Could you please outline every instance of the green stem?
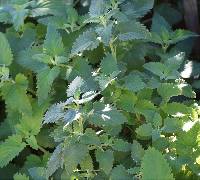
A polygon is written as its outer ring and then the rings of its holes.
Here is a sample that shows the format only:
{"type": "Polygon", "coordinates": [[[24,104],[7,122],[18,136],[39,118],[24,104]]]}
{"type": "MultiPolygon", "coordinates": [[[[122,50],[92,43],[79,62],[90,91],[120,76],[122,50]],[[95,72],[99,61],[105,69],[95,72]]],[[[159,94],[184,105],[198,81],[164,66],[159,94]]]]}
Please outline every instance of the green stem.
{"type": "Polygon", "coordinates": [[[44,153],[45,154],[49,152],[42,147],[38,145],[38,149],[44,153]]]}

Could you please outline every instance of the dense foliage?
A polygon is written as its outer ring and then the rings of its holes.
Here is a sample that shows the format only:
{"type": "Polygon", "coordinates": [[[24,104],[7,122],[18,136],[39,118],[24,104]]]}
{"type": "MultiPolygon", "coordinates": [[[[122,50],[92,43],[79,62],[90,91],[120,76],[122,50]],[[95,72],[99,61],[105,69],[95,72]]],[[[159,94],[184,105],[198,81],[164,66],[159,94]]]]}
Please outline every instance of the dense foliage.
{"type": "Polygon", "coordinates": [[[119,180],[139,179],[148,180],[198,179],[200,172],[200,130],[199,121],[200,109],[191,85],[184,80],[190,66],[191,62],[187,61],[189,47],[186,39],[197,36],[196,34],[186,30],[172,28],[174,24],[181,20],[181,13],[166,4],[159,6],[152,11],[154,0],[99,0],[85,1],[77,7],[77,2],[56,0],[9,0],[3,2],[0,7],[0,19],[2,23],[0,35],[0,76],[1,112],[0,137],[0,179],[26,180],[57,179],[68,180],[72,179],[119,180]],[[163,10],[169,8],[174,16],[166,15],[163,10]],[[152,16],[152,21],[147,20],[152,16]],[[181,72],[185,66],[185,71],[181,72]]]}

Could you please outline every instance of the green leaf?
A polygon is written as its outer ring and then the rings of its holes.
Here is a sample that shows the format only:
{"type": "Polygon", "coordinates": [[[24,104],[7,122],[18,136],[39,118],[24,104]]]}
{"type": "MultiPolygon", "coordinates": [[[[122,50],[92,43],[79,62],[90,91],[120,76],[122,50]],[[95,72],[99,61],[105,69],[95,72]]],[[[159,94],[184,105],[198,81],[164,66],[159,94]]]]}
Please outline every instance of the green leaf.
{"type": "Polygon", "coordinates": [[[86,31],[77,38],[72,47],[71,53],[71,57],[72,57],[79,54],[79,53],[83,53],[86,50],[92,50],[98,47],[99,43],[99,40],[97,39],[97,35],[93,29],[90,29],[86,31]]]}
{"type": "Polygon", "coordinates": [[[48,178],[53,175],[56,170],[62,166],[63,162],[63,149],[62,144],[59,144],[54,151],[51,156],[48,162],[47,163],[47,168],[46,173],[48,178]]]}
{"type": "Polygon", "coordinates": [[[47,68],[41,70],[37,75],[37,92],[38,100],[39,104],[41,104],[46,100],[47,100],[49,94],[51,89],[51,87],[54,81],[58,76],[60,72],[60,71],[59,67],[53,67],[51,70],[48,66],[47,68]]]}
{"type": "Polygon", "coordinates": [[[109,150],[103,151],[97,150],[96,153],[96,158],[99,163],[99,168],[101,169],[108,175],[112,169],[114,160],[113,153],[113,151],[109,150]]]}
{"type": "Polygon", "coordinates": [[[68,97],[73,96],[74,96],[82,89],[80,89],[84,84],[84,80],[80,77],[77,76],[69,85],[67,91],[67,95],[68,97]]]}
{"type": "Polygon", "coordinates": [[[2,88],[1,87],[3,97],[9,109],[16,110],[23,113],[31,114],[32,108],[30,103],[29,98],[26,93],[27,93],[26,90],[28,86],[28,82],[26,77],[22,74],[18,74],[15,79],[15,83],[11,82],[6,82],[2,88]]]}
{"type": "Polygon", "coordinates": [[[161,107],[164,112],[170,115],[173,115],[180,116],[180,117],[185,115],[193,113],[192,112],[192,108],[188,107],[184,104],[173,102],[174,103],[169,103],[164,105],[161,107]]]}
{"type": "Polygon", "coordinates": [[[150,34],[147,28],[142,24],[136,21],[134,21],[130,23],[130,21],[126,22],[120,23],[117,27],[118,32],[119,30],[119,34],[118,36],[119,40],[123,41],[134,40],[139,40],[148,39],[150,36],[150,34]]]}
{"type": "Polygon", "coordinates": [[[118,125],[122,125],[123,123],[127,122],[127,120],[125,116],[119,111],[115,109],[115,108],[108,105],[104,105],[104,104],[99,102],[94,104],[94,111],[91,117],[90,121],[95,124],[101,126],[106,126],[110,127],[118,125]]]}
{"type": "Polygon", "coordinates": [[[152,129],[153,131],[152,126],[149,122],[148,124],[144,124],[140,126],[136,129],[136,131],[138,138],[143,139],[149,139],[152,135],[152,129]]]}
{"type": "Polygon", "coordinates": [[[164,102],[168,102],[169,101],[171,97],[181,95],[182,92],[178,85],[176,85],[172,83],[162,83],[158,88],[157,90],[159,95],[161,96],[164,102]]]}
{"type": "Polygon", "coordinates": [[[27,69],[37,73],[38,72],[46,67],[47,67],[46,64],[40,62],[35,60],[34,58],[33,60],[33,56],[36,54],[41,53],[39,49],[35,48],[28,48],[27,50],[23,50],[18,53],[16,58],[16,62],[23,67],[27,69]]]}
{"type": "Polygon", "coordinates": [[[119,73],[119,69],[117,63],[117,62],[113,56],[111,55],[113,54],[106,54],[108,55],[104,58],[103,59],[101,62],[100,66],[101,70],[102,73],[109,76],[110,75],[115,72],[116,74],[119,73]]]}
{"type": "Polygon", "coordinates": [[[117,166],[113,168],[111,173],[110,180],[120,180],[125,179],[123,180],[127,179],[125,180],[130,180],[134,179],[130,176],[128,174],[124,166],[122,165],[117,165],[117,166]]]}
{"type": "Polygon", "coordinates": [[[88,127],[85,131],[85,133],[80,137],[80,141],[82,144],[93,145],[97,145],[97,146],[101,144],[100,140],[96,133],[93,129],[89,128],[88,127]]]}
{"type": "Polygon", "coordinates": [[[124,84],[124,88],[133,92],[136,92],[141,90],[145,88],[146,84],[145,84],[140,76],[133,73],[134,74],[130,74],[124,78],[125,83],[124,84]]]}
{"type": "Polygon", "coordinates": [[[133,93],[128,91],[126,92],[127,91],[123,92],[120,96],[118,101],[117,102],[117,106],[122,109],[129,112],[134,112],[134,107],[136,103],[137,99],[137,96],[133,93]]]}
{"type": "Polygon", "coordinates": [[[159,62],[151,62],[144,64],[143,67],[154,74],[160,77],[160,79],[166,78],[165,77],[164,73],[165,69],[165,65],[159,62]]]}
{"type": "Polygon", "coordinates": [[[121,139],[115,139],[113,143],[112,148],[117,151],[126,152],[130,151],[131,145],[131,144],[126,141],[125,141],[121,139]]]}
{"type": "Polygon", "coordinates": [[[141,144],[134,140],[131,147],[131,158],[136,162],[140,162],[142,159],[144,155],[145,151],[141,145],[141,144]]]}
{"type": "Polygon", "coordinates": [[[32,148],[36,150],[38,150],[38,146],[37,141],[35,137],[35,136],[32,135],[26,139],[26,141],[30,146],[32,148]]]}
{"type": "Polygon", "coordinates": [[[24,25],[24,20],[27,16],[29,11],[28,9],[25,9],[25,7],[21,6],[21,8],[15,8],[12,12],[11,10],[12,22],[14,25],[15,30],[19,31],[17,30],[21,29],[19,28],[24,25]]]}
{"type": "Polygon", "coordinates": [[[104,14],[106,6],[106,2],[104,0],[100,0],[96,1],[97,0],[92,0],[91,3],[89,10],[89,13],[90,17],[98,17],[104,14]]]}
{"type": "Polygon", "coordinates": [[[46,54],[35,54],[31,57],[34,59],[40,62],[47,64],[51,64],[51,56],[50,56],[46,54]]]}
{"type": "Polygon", "coordinates": [[[169,165],[163,155],[157,150],[153,148],[149,148],[149,149],[145,151],[145,154],[142,160],[141,169],[142,176],[142,180],[158,180],[163,179],[170,180],[174,180],[173,175],[169,166],[169,165]]]}
{"type": "Polygon", "coordinates": [[[82,161],[88,156],[88,149],[86,145],[80,144],[74,144],[69,146],[64,149],[64,161],[65,167],[68,172],[72,172],[72,171],[77,169],[77,165],[82,161]]]}
{"type": "Polygon", "coordinates": [[[4,65],[8,66],[12,63],[13,59],[13,55],[9,44],[8,41],[3,33],[0,32],[0,65],[4,65]]]}
{"type": "Polygon", "coordinates": [[[169,24],[160,14],[156,13],[155,13],[153,17],[151,29],[152,32],[157,33],[160,35],[161,35],[163,31],[171,31],[171,26],[169,24]]]}
{"type": "Polygon", "coordinates": [[[28,171],[31,176],[33,179],[34,180],[46,180],[46,169],[43,167],[32,167],[34,168],[30,168],[28,171]]]}
{"type": "Polygon", "coordinates": [[[96,32],[100,37],[103,43],[107,46],[108,46],[112,36],[112,32],[113,24],[111,23],[109,24],[105,27],[104,26],[100,26],[95,29],[96,32]]]}
{"type": "Polygon", "coordinates": [[[154,0],[134,0],[130,1],[126,2],[128,3],[122,4],[122,8],[123,12],[127,15],[132,19],[134,18],[138,18],[142,17],[152,9],[154,4],[154,0]]]}
{"type": "Polygon", "coordinates": [[[47,29],[47,33],[45,39],[43,47],[44,52],[47,54],[52,55],[50,56],[61,55],[64,51],[64,46],[62,40],[62,38],[54,26],[50,25],[48,25],[47,29]]]}
{"type": "Polygon", "coordinates": [[[14,158],[26,147],[26,145],[23,141],[22,143],[22,137],[18,135],[11,135],[13,136],[9,136],[5,141],[6,142],[1,143],[0,146],[0,166],[1,168],[5,166],[14,158]]]}
{"type": "Polygon", "coordinates": [[[176,29],[175,31],[170,34],[171,40],[168,42],[171,44],[175,44],[179,42],[180,41],[182,41],[191,37],[197,37],[198,35],[193,32],[186,30],[180,29],[176,29]]]}
{"type": "Polygon", "coordinates": [[[29,180],[29,177],[24,174],[18,173],[16,173],[13,178],[15,180],[29,180]]]}
{"type": "Polygon", "coordinates": [[[82,170],[85,170],[83,171],[88,170],[93,170],[94,166],[93,165],[93,161],[90,155],[88,155],[88,157],[87,155],[83,161],[81,161],[80,165],[82,170]]]}

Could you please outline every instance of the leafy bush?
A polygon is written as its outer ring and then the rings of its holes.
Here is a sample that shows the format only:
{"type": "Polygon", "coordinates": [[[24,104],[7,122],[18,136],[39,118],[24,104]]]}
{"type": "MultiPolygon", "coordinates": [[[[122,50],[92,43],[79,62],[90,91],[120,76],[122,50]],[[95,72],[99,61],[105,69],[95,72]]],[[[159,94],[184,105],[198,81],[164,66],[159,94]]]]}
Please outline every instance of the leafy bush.
{"type": "Polygon", "coordinates": [[[35,0],[11,0],[1,4],[0,13],[0,20],[4,25],[0,37],[0,91],[2,100],[5,104],[5,110],[0,117],[6,116],[1,124],[0,165],[0,173],[2,178],[19,180],[26,179],[47,179],[51,177],[55,179],[107,179],[118,180],[138,179],[149,180],[164,179],[168,180],[177,179],[198,178],[200,170],[200,152],[199,147],[200,143],[199,108],[198,104],[195,100],[195,93],[192,88],[181,76],[180,69],[186,62],[186,57],[181,48],[180,42],[190,37],[197,36],[194,33],[180,29],[173,30],[170,20],[165,19],[157,9],[153,15],[151,28],[147,28],[141,20],[154,6],[154,0],[92,0],[88,12],[84,14],[87,9],[78,10],[71,1],[35,0]]]}

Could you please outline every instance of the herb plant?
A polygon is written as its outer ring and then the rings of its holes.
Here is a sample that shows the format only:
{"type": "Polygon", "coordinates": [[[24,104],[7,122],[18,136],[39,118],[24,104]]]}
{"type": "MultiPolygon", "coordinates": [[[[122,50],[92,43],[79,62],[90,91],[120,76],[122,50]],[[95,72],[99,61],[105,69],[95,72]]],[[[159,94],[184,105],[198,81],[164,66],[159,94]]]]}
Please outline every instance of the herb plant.
{"type": "Polygon", "coordinates": [[[198,179],[200,171],[200,130],[199,121],[200,109],[198,103],[195,99],[196,95],[191,86],[183,78],[180,70],[187,62],[186,53],[182,51],[181,44],[183,40],[197,35],[184,29],[173,29],[171,22],[163,17],[159,11],[154,11],[151,25],[143,24],[143,17],[152,11],[154,0],[92,0],[86,13],[74,8],[76,4],[72,1],[50,0],[9,0],[2,3],[0,9],[0,21],[3,25],[0,35],[0,88],[1,100],[5,105],[0,116],[5,119],[0,124],[1,129],[0,134],[0,178],[5,179],[23,180],[56,179],[68,180],[73,179],[102,179],[121,180],[138,179],[149,180],[198,179]]]}

